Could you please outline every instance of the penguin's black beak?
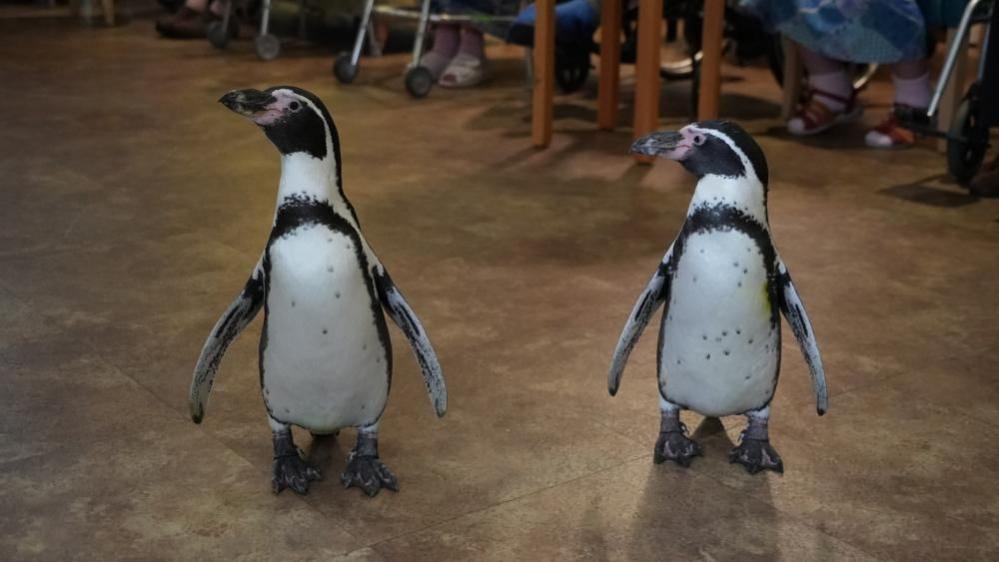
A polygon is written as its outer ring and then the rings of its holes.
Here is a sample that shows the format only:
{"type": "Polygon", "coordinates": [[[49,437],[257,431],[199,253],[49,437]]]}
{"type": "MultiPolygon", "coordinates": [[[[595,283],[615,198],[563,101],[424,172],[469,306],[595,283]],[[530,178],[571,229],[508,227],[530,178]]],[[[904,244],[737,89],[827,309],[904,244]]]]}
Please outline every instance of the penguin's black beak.
{"type": "Polygon", "coordinates": [[[277,101],[275,97],[268,93],[253,89],[246,89],[244,90],[233,90],[222,96],[218,101],[229,109],[246,117],[253,117],[270,109],[270,105],[277,101]]]}
{"type": "Polygon", "coordinates": [[[637,139],[630,148],[630,153],[656,157],[661,157],[674,160],[683,160],[691,150],[692,146],[683,132],[673,132],[656,132],[637,139]]]}

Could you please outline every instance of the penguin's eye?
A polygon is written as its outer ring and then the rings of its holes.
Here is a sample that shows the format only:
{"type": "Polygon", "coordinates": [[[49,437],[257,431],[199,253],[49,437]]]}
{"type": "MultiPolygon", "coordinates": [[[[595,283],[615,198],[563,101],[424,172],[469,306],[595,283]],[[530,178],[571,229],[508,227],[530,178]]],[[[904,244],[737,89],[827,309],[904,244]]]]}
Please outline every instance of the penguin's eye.
{"type": "Polygon", "coordinates": [[[705,136],[701,134],[696,134],[693,139],[693,143],[698,146],[704,145],[705,139],[706,141],[705,136]]]}
{"type": "Polygon", "coordinates": [[[297,111],[301,108],[301,104],[297,101],[293,101],[289,104],[289,108],[293,111],[297,111]]]}

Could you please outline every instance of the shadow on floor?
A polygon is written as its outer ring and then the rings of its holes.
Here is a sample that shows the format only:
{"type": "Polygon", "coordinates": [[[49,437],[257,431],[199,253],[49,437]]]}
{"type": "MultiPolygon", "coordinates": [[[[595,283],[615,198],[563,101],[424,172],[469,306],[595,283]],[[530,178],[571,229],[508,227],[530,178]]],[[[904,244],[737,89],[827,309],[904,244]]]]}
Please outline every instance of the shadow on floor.
{"type": "Polygon", "coordinates": [[[928,206],[950,208],[962,207],[977,202],[978,198],[958,184],[947,174],[939,174],[925,177],[910,183],[893,186],[879,190],[880,194],[928,206]]]}

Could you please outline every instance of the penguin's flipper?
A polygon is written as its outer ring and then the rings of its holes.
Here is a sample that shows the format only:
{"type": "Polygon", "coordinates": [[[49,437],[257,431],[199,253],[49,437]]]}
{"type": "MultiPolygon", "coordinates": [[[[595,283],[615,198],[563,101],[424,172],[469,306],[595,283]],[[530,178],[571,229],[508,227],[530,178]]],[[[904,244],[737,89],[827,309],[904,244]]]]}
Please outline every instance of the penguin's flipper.
{"type": "Polygon", "coordinates": [[[634,307],[621,334],[613,356],[608,377],[608,390],[613,397],[617,392],[625,366],[632,350],[650,319],[656,311],[669,297],[669,286],[668,267],[672,254],[671,246],[634,307]]]}
{"type": "Polygon", "coordinates": [[[206,404],[221,360],[227,348],[254,318],[264,303],[264,270],[259,262],[240,295],[234,300],[213,328],[205,343],[194,371],[189,398],[189,406],[192,419],[196,424],[203,420],[206,404]]]}
{"type": "Polygon", "coordinates": [[[812,327],[801,300],[784,263],[778,260],[777,290],[780,309],[789,323],[793,333],[798,342],[806,362],[809,368],[817,401],[817,413],[822,416],[828,409],[828,397],[824,371],[818,347],[812,327]]]}
{"type": "Polygon", "coordinates": [[[435,351],[424,329],[416,315],[392,280],[384,266],[380,264],[373,268],[373,272],[381,303],[396,324],[407,338],[415,354],[425,381],[428,393],[438,417],[442,417],[447,411],[447,391],[441,367],[435,351]]]}

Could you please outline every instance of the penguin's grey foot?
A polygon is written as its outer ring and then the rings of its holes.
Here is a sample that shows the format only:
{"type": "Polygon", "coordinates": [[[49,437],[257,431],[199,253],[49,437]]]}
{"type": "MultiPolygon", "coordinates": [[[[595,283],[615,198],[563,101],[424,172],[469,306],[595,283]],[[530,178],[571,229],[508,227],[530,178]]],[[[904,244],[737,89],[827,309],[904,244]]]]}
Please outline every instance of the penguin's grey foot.
{"type": "Polygon", "coordinates": [[[743,437],[742,442],[729,453],[730,463],[742,464],[750,474],[755,474],[763,470],[771,470],[782,474],[784,469],[782,460],[777,452],[770,444],[768,439],[756,439],[743,437]]]}
{"type": "Polygon", "coordinates": [[[317,481],[323,478],[318,468],[308,464],[301,457],[299,451],[294,451],[275,456],[273,463],[272,485],[274,493],[278,494],[286,488],[288,488],[301,495],[307,494],[310,481],[317,481]]]}
{"type": "Polygon", "coordinates": [[[352,451],[348,459],[347,467],[341,475],[341,481],[346,489],[357,485],[364,493],[370,497],[377,495],[381,488],[386,488],[395,492],[399,490],[398,481],[396,477],[380,460],[376,455],[359,455],[356,451],[352,451]]]}
{"type": "Polygon", "coordinates": [[[653,459],[655,464],[661,464],[667,460],[671,460],[684,467],[689,467],[692,459],[703,454],[699,444],[686,436],[686,429],[681,423],[679,429],[661,432],[655,446],[653,459]]]}

